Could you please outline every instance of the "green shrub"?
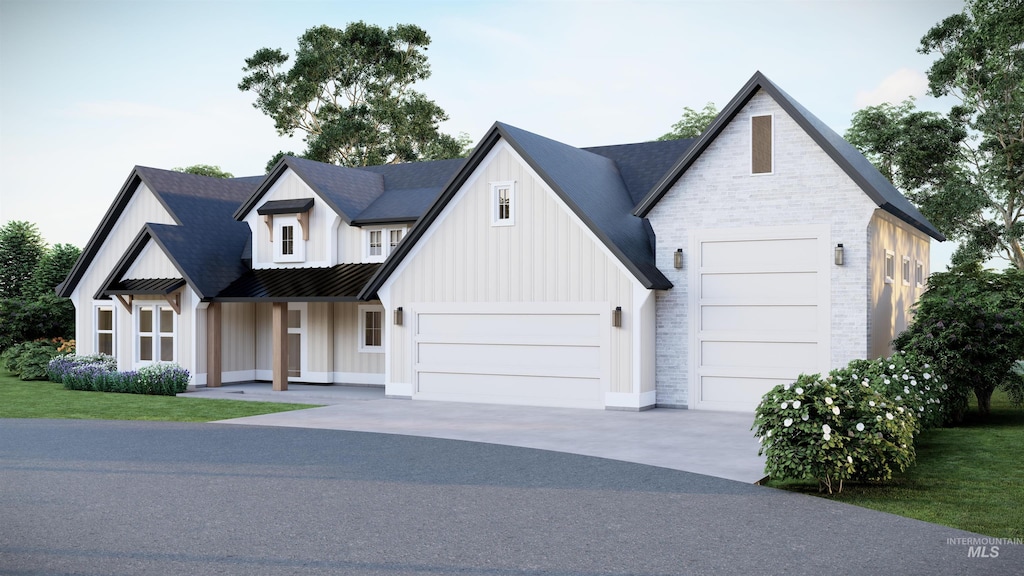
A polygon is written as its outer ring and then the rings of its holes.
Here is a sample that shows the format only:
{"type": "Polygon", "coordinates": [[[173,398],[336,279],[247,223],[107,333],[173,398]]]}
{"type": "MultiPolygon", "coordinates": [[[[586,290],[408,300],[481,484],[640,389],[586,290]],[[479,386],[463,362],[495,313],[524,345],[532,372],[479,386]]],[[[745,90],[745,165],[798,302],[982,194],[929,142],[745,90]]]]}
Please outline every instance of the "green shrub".
{"type": "Polygon", "coordinates": [[[949,389],[928,363],[915,354],[895,352],[891,357],[872,360],[854,360],[847,367],[862,379],[867,379],[873,388],[892,400],[895,404],[904,406],[915,414],[919,429],[925,429],[943,426],[949,417],[947,408],[950,404],[947,399],[949,389]]]}
{"type": "Polygon", "coordinates": [[[1024,357],[1024,271],[1007,270],[1000,273],[982,270],[979,265],[960,266],[949,272],[933,274],[929,279],[929,287],[915,306],[914,322],[894,340],[894,348],[927,358],[950,388],[948,412],[950,422],[959,422],[966,411],[969,395],[973,390],[981,415],[989,414],[992,393],[997,386],[1012,387],[1017,376],[1011,371],[1017,360],[1024,357]]]}
{"type": "Polygon", "coordinates": [[[913,436],[917,425],[913,413],[906,407],[895,403],[870,385],[870,381],[848,368],[832,371],[825,379],[818,375],[801,375],[795,383],[777,386],[765,395],[755,412],[754,431],[761,444],[759,454],[766,454],[766,473],[774,478],[814,479],[830,493],[842,490],[843,481],[890,480],[894,471],[904,471],[914,460],[913,436]]]}
{"type": "Polygon", "coordinates": [[[47,380],[47,366],[49,362],[57,353],[57,345],[48,340],[38,340],[38,341],[18,343],[6,350],[0,358],[8,371],[22,380],[47,380]]]}
{"type": "Polygon", "coordinates": [[[1004,388],[1007,393],[1009,399],[1018,407],[1024,406],[1024,360],[1018,360],[1011,369],[1011,375],[1004,384],[1004,388]]]}

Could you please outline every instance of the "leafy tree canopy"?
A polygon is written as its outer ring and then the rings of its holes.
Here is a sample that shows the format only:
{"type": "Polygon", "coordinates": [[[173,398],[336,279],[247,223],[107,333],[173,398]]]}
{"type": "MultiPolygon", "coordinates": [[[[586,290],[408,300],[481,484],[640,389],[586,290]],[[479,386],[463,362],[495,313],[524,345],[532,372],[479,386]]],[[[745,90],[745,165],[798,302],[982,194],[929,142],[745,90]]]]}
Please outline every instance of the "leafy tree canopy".
{"type": "Polygon", "coordinates": [[[234,178],[233,174],[222,170],[219,166],[203,164],[198,164],[189,166],[172,168],[175,171],[197,175],[219,178],[234,178]]]}
{"type": "Polygon", "coordinates": [[[702,110],[698,111],[688,107],[684,107],[684,111],[681,119],[673,125],[671,131],[663,135],[656,140],[660,141],[673,140],[697,137],[708,127],[718,114],[718,111],[714,103],[708,102],[702,110]]]}
{"type": "Polygon", "coordinates": [[[46,245],[35,224],[23,221],[9,221],[0,230],[0,299],[21,298],[27,290],[37,264],[46,252],[46,245]]]}
{"type": "Polygon", "coordinates": [[[294,135],[297,130],[303,132],[307,148],[302,155],[309,159],[349,166],[357,166],[456,157],[464,150],[458,139],[439,131],[438,124],[448,118],[443,109],[424,95],[412,89],[414,83],[429,77],[430,69],[425,52],[431,40],[424,30],[414,25],[399,25],[386,29],[362,21],[349,24],[344,30],[322,25],[309,29],[298,40],[298,48],[290,68],[285,68],[290,58],[280,49],[262,48],[245,61],[244,76],[238,88],[256,94],[254,106],[272,118],[279,135],[294,135]]]}
{"type": "Polygon", "coordinates": [[[56,286],[63,282],[70,272],[82,251],[72,244],[55,244],[39,259],[28,285],[25,296],[38,298],[47,295],[54,295],[56,286]]]}
{"type": "Polygon", "coordinates": [[[880,170],[891,178],[947,236],[962,242],[953,260],[955,265],[999,256],[1024,269],[1024,61],[1024,3],[1019,0],[968,0],[963,12],[948,17],[927,32],[918,51],[939,56],[928,72],[930,94],[937,97],[951,95],[960,101],[946,116],[914,110],[913,102],[869,108],[856,113],[847,137],[873,160],[880,170]]]}

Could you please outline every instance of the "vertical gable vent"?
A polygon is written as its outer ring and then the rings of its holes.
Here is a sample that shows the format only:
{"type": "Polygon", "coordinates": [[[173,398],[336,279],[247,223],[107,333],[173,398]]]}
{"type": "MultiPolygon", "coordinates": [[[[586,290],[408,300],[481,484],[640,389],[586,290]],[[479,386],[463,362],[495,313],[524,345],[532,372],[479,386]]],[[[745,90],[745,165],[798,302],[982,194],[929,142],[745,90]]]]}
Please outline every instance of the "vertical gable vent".
{"type": "Polygon", "coordinates": [[[772,115],[751,116],[751,168],[753,174],[769,174],[773,172],[773,152],[772,115]]]}

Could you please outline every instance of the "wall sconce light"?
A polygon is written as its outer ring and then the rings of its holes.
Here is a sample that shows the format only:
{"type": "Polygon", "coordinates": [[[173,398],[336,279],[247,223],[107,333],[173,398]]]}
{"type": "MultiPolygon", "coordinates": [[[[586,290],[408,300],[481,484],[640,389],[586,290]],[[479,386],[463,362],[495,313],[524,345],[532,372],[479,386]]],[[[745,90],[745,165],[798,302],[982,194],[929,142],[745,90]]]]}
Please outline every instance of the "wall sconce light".
{"type": "Polygon", "coordinates": [[[844,247],[842,243],[838,243],[835,248],[834,255],[834,261],[835,265],[840,266],[844,265],[844,247]]]}
{"type": "Polygon", "coordinates": [[[679,269],[683,268],[683,253],[681,248],[674,251],[674,268],[679,269]]]}
{"type": "Polygon", "coordinates": [[[622,323],[622,310],[621,306],[617,306],[612,312],[612,323],[613,327],[621,327],[622,323]]]}
{"type": "Polygon", "coordinates": [[[399,326],[403,325],[404,316],[402,307],[397,307],[394,312],[394,324],[399,326]]]}

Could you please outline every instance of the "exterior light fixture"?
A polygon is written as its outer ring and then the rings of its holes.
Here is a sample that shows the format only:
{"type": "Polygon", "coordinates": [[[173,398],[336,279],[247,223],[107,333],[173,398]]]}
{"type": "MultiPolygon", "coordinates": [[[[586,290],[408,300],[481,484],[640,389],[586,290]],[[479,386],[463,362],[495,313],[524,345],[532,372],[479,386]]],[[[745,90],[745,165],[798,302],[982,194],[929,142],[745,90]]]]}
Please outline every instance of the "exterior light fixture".
{"type": "Polygon", "coordinates": [[[674,252],[674,268],[679,269],[683,268],[683,253],[681,247],[674,252]]]}
{"type": "Polygon", "coordinates": [[[403,325],[403,320],[404,315],[402,307],[397,307],[394,312],[394,324],[399,326],[403,325]]]}
{"type": "Polygon", "coordinates": [[[612,312],[612,323],[613,327],[621,327],[622,323],[622,310],[621,306],[617,306],[612,312]]]}
{"type": "Polygon", "coordinates": [[[834,255],[834,261],[835,265],[840,266],[844,265],[844,247],[842,243],[838,243],[835,248],[834,255]]]}

